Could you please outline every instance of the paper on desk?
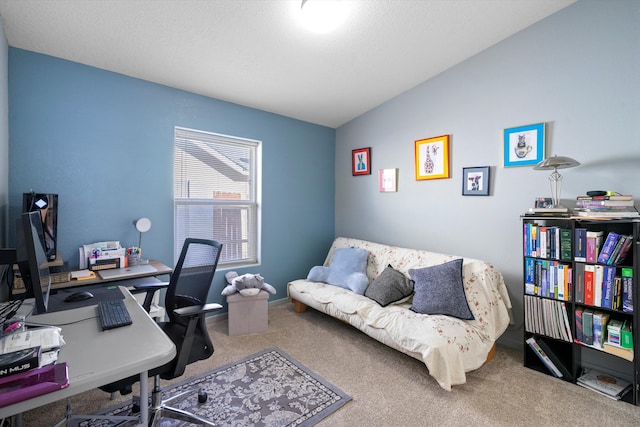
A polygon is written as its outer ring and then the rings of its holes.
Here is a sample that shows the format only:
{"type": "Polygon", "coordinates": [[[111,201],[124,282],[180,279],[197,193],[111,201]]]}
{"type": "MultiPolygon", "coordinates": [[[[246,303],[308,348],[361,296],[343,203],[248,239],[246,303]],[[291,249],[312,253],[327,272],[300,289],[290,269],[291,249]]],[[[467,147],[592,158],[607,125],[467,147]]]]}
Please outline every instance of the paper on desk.
{"type": "Polygon", "coordinates": [[[65,343],[61,334],[61,329],[54,326],[46,326],[26,330],[26,331],[10,334],[3,337],[0,342],[0,353],[6,353],[34,347],[40,346],[43,353],[47,352],[51,350],[58,349],[65,343]]]}
{"type": "Polygon", "coordinates": [[[55,349],[57,350],[53,350],[41,353],[40,362],[40,367],[52,364],[56,362],[58,358],[59,350],[55,349]]]}
{"type": "Polygon", "coordinates": [[[72,271],[71,274],[71,278],[77,280],[89,279],[94,278],[96,277],[95,272],[91,271],[87,269],[82,269],[84,270],[72,271]]]}

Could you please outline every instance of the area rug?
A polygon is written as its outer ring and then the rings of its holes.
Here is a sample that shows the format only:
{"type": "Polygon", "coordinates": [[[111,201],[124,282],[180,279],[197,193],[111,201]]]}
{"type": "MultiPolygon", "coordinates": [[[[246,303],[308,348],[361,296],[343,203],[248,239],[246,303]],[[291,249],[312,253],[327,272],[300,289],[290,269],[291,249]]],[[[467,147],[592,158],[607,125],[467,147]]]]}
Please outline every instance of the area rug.
{"type": "MultiPolygon", "coordinates": [[[[218,368],[198,377],[191,378],[164,390],[164,396],[172,396],[183,391],[191,389],[196,390],[179,402],[172,402],[172,406],[192,412],[213,422],[219,427],[256,426],[312,426],[347,403],[352,398],[334,386],[278,348],[270,348],[239,361],[218,368]],[[207,392],[208,400],[203,404],[198,403],[197,394],[198,387],[207,392]]],[[[127,415],[131,408],[131,403],[126,405],[112,408],[100,413],[108,415],[127,415]]],[[[83,427],[103,427],[115,425],[103,420],[87,420],[78,424],[83,427]]],[[[162,427],[180,427],[193,425],[180,421],[162,419],[162,427]]]]}

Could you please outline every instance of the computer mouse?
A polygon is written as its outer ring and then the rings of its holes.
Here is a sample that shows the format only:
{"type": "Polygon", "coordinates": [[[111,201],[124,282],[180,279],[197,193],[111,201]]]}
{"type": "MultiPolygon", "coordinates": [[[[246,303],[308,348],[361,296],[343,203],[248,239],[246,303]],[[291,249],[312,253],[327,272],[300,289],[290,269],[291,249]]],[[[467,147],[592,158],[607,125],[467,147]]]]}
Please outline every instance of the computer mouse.
{"type": "Polygon", "coordinates": [[[67,302],[74,302],[83,301],[94,297],[94,296],[91,292],[85,291],[79,291],[73,293],[67,297],[66,297],[64,301],[67,302]]]}

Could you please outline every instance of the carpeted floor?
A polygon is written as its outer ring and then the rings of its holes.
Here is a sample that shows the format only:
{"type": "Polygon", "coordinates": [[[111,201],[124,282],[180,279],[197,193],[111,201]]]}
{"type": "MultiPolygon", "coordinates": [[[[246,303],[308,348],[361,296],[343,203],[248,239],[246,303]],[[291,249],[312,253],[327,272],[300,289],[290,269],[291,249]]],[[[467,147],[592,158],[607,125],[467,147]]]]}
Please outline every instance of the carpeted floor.
{"type": "MultiPolygon", "coordinates": [[[[269,325],[266,333],[235,336],[228,336],[226,318],[211,322],[209,327],[216,350],[212,358],[188,366],[185,379],[233,362],[270,347],[276,346],[351,396],[353,400],[318,423],[317,427],[350,426],[383,427],[445,426],[452,427],[486,426],[495,427],[532,426],[640,426],[640,407],[612,400],[586,389],[523,367],[523,351],[498,345],[495,358],[477,370],[468,373],[466,384],[454,387],[451,392],[444,391],[429,374],[423,363],[377,342],[351,326],[311,309],[301,314],[294,313],[291,304],[280,302],[269,305],[269,325]]],[[[93,390],[70,399],[75,413],[94,413],[130,397],[118,397],[116,402],[109,400],[109,395],[99,390],[93,390]]],[[[30,427],[50,427],[63,417],[65,405],[64,400],[23,414],[23,425],[30,427]]]]}
{"type": "MultiPolygon", "coordinates": [[[[288,426],[310,427],[340,408],[352,398],[313,372],[278,348],[271,348],[206,373],[173,385],[162,394],[165,399],[188,390],[195,391],[172,403],[171,406],[190,412],[215,423],[218,427],[249,426],[263,427],[288,426]],[[207,402],[198,403],[198,390],[206,392],[208,396],[207,402]]],[[[127,403],[100,412],[107,415],[130,415],[131,405],[127,403]]],[[[79,423],[80,427],[106,427],[118,424],[97,420],[87,420],[79,423]]],[[[162,427],[185,427],[193,424],[175,420],[163,419],[162,427]]]]}

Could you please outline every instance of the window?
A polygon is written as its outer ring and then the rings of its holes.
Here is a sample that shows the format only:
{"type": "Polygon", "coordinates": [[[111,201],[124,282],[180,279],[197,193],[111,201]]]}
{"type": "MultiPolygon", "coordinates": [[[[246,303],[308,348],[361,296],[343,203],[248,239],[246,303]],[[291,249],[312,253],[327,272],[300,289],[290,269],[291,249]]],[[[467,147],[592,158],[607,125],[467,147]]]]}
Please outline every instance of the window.
{"type": "Polygon", "coordinates": [[[217,240],[223,244],[223,251],[220,256],[219,265],[228,266],[259,263],[259,225],[260,221],[259,188],[260,142],[234,137],[176,127],[175,132],[174,165],[174,257],[178,259],[184,241],[187,237],[217,240]]]}

